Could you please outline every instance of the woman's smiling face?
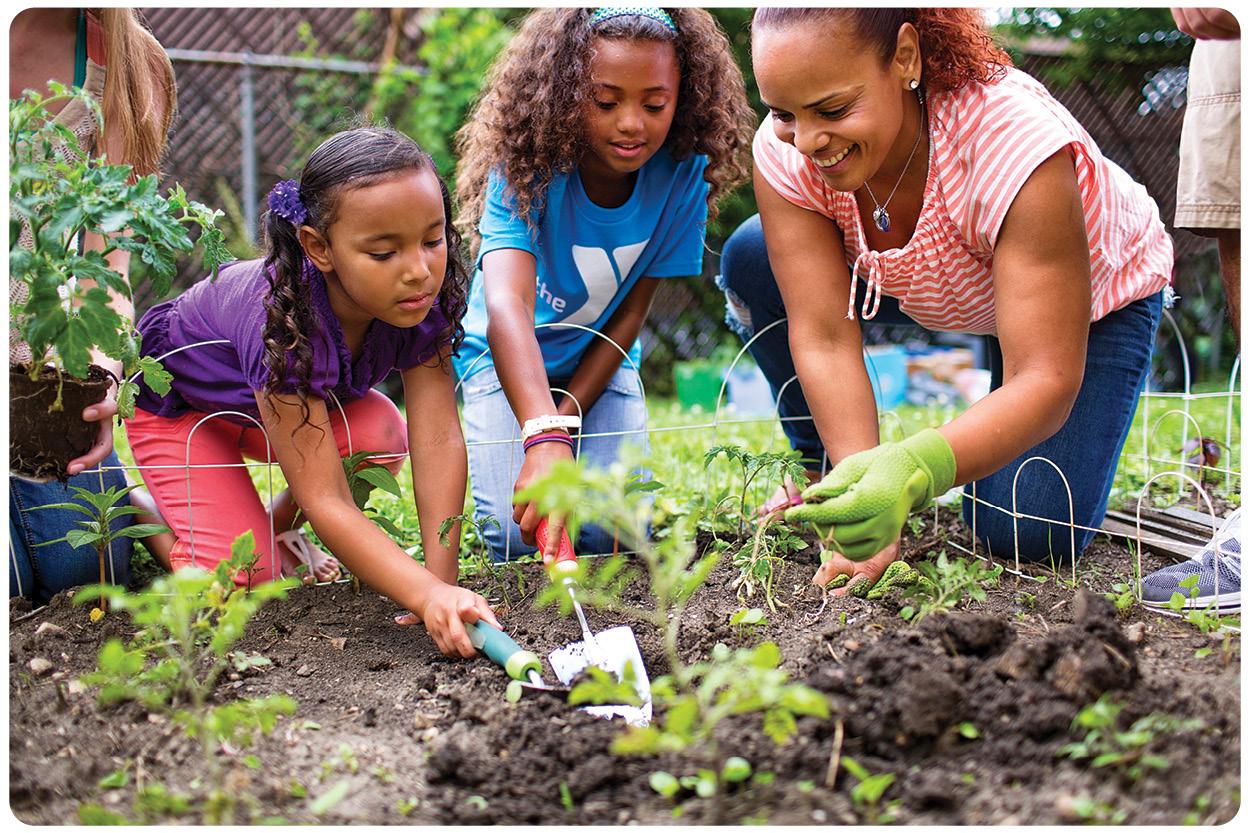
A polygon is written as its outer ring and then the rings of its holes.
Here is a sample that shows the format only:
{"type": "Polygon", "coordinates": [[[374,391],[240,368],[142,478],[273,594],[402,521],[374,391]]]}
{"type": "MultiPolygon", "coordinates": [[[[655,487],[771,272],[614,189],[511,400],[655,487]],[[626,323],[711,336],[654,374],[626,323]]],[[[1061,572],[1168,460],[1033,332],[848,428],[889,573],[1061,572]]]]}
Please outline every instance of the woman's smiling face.
{"type": "Polygon", "coordinates": [[[825,181],[838,191],[855,191],[890,161],[897,164],[900,151],[904,159],[915,141],[914,132],[903,130],[910,80],[920,78],[918,45],[915,30],[907,23],[900,31],[898,49],[884,64],[878,52],[858,39],[852,27],[835,20],[811,25],[786,25],[759,29],[752,37],[753,66],[761,98],[770,109],[776,136],[813,160],[825,181]]]}

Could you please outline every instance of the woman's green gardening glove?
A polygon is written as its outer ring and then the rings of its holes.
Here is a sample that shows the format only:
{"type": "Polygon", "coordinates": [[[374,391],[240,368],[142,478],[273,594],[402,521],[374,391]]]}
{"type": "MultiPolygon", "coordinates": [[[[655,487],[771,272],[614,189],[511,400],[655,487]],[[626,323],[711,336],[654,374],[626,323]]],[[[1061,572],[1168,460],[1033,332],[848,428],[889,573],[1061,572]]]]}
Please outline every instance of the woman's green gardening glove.
{"type": "Polygon", "coordinates": [[[787,521],[812,524],[824,540],[850,559],[859,560],[870,558],[897,540],[909,513],[922,508],[954,486],[956,463],[951,446],[936,429],[926,429],[898,443],[886,443],[846,457],[824,479],[805,490],[802,495],[805,503],[788,510],[785,515],[787,521]]]}

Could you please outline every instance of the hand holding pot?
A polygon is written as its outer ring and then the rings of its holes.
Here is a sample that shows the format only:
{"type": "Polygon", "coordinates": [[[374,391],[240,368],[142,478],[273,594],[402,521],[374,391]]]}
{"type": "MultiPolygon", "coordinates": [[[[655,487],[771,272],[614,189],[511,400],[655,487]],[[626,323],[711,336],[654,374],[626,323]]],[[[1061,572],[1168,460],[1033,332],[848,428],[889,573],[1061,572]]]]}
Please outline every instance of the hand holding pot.
{"type": "Polygon", "coordinates": [[[108,457],[114,449],[113,418],[117,412],[117,402],[111,394],[103,400],[84,409],[82,416],[83,422],[99,422],[99,430],[96,441],[87,453],[70,461],[67,467],[68,474],[72,476],[95,467],[108,457]]]}
{"type": "Polygon", "coordinates": [[[873,557],[895,543],[910,512],[922,508],[954,485],[956,466],[953,451],[944,437],[935,429],[926,429],[899,443],[885,443],[846,457],[826,477],[803,492],[804,504],[786,511],[787,521],[812,524],[826,542],[854,562],[873,557]]]}

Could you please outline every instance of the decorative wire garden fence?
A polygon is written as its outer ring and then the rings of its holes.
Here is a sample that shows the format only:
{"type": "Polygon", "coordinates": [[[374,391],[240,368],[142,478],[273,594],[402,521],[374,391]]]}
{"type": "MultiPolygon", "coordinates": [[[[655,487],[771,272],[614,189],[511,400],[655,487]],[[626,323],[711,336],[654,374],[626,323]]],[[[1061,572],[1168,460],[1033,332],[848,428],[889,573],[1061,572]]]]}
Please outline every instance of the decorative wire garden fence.
{"type": "MultiPolygon", "coordinates": [[[[1229,498],[1239,493],[1242,478],[1233,453],[1239,447],[1240,361],[1236,359],[1225,391],[1193,392],[1187,375],[1185,389],[1179,392],[1143,391],[1138,402],[1143,419],[1139,445],[1131,435],[1119,459],[1122,466],[1131,461],[1144,464],[1144,484],[1136,495],[1135,571],[1133,576],[1139,602],[1141,598],[1141,548],[1160,542],[1142,532],[1141,511],[1155,484],[1173,478],[1180,498],[1190,489],[1210,516],[1213,537],[1219,525],[1211,496],[1229,498]],[[1221,436],[1229,458],[1225,465],[1196,466],[1184,454],[1190,426],[1199,442],[1200,455],[1202,437],[1221,436]],[[1192,403],[1202,400],[1222,400],[1225,404],[1223,423],[1210,433],[1191,412],[1192,403]],[[1172,416],[1182,420],[1182,441],[1179,452],[1155,453],[1160,426],[1172,416]],[[1213,483],[1202,476],[1203,471],[1218,476],[1213,483]]],[[[977,496],[974,483],[966,494],[973,504],[966,539],[947,538],[948,547],[985,561],[991,560],[979,545],[976,532],[978,512],[1003,512],[1012,518],[1015,534],[1013,563],[1003,569],[1021,578],[1039,581],[1038,577],[1022,570],[1017,523],[1022,519],[1067,526],[1070,537],[1070,551],[1075,551],[1076,530],[1098,532],[1102,531],[1075,523],[1068,477],[1056,463],[1044,457],[1032,457],[1017,470],[1013,484],[1011,506],[1000,506],[977,496]],[[1019,506],[1015,495],[1022,475],[1028,467],[1048,467],[1059,474],[1068,496],[1068,518],[1050,518],[1030,513],[1027,506],[1019,506]]],[[[794,376],[782,386],[769,417],[737,416],[725,400],[729,378],[751,344],[744,344],[725,372],[715,406],[706,422],[646,425],[647,441],[667,432],[706,432],[708,447],[716,445],[723,427],[758,422],[771,426],[768,450],[775,451],[780,443],[778,403],[787,386],[798,381],[794,376]]],[[[264,431],[262,424],[245,414],[223,411],[203,416],[189,435],[184,466],[163,466],[184,469],[188,503],[193,504],[193,473],[200,468],[265,468],[270,498],[275,490],[272,453],[269,460],[228,464],[191,464],[191,442],[197,429],[214,419],[242,417],[264,431]]],[[[580,325],[548,324],[539,328],[578,329],[610,342],[621,355],[624,364],[637,372],[627,350],[597,331],[580,325]]],[[[638,438],[638,430],[578,434],[577,449],[583,440],[594,437],[638,438]]],[[[520,425],[514,425],[511,439],[467,442],[469,446],[506,443],[520,449],[520,425]]],[[[278,574],[275,529],[270,515],[269,541],[272,573],[278,574]]],[[[341,403],[332,398],[347,432],[348,455],[353,453],[349,421],[341,403]]],[[[1079,558],[1070,559],[1070,587],[1077,588],[1079,558]]],[[[902,429],[897,412],[886,409],[878,419],[883,425],[891,419],[902,429]]],[[[109,467],[141,478],[144,466],[109,467]]],[[[517,461],[521,455],[510,456],[510,481],[518,475],[517,461]]],[[[195,565],[194,522],[192,518],[189,547],[195,565]]],[[[178,349],[182,351],[224,342],[212,340],[178,349]]],[[[784,318],[755,334],[752,341],[776,326],[784,324],[784,318]]],[[[505,553],[511,558],[511,536],[505,530],[505,553]]],[[[864,353],[870,376],[877,376],[870,356],[864,353]]],[[[712,492],[712,471],[707,470],[707,492],[712,492]]],[[[639,391],[645,402],[646,388],[639,375],[639,391]]],[[[935,526],[940,508],[936,501],[933,508],[935,526]]],[[[1164,319],[1175,328],[1171,315],[1164,310],[1164,319]]],[[[784,419],[810,421],[811,417],[788,417],[784,419]]],[[[105,466],[98,469],[103,488],[105,466]]],[[[1215,549],[1217,575],[1221,553],[1215,549]]],[[[374,459],[396,459],[392,453],[374,459]]],[[[568,391],[553,388],[553,392],[568,395],[568,391]]],[[[1219,590],[1217,578],[1216,603],[1218,608],[1219,590]]],[[[266,449],[271,449],[266,433],[266,449]]]]}

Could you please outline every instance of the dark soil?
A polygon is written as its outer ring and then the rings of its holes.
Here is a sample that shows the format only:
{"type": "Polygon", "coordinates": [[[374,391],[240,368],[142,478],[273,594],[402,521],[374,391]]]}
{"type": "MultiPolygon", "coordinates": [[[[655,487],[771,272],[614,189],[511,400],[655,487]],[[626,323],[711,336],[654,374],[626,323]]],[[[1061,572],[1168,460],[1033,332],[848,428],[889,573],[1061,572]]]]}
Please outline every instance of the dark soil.
{"type": "MultiPolygon", "coordinates": [[[[729,718],[718,736],[724,752],[748,757],[757,772],[775,773],[772,783],[735,786],[719,799],[658,797],[647,784],[653,770],[690,774],[699,766],[669,754],[655,758],[616,758],[607,749],[623,725],[590,717],[549,696],[528,694],[515,706],[504,701],[505,674],[486,661],[442,658],[423,629],[395,626],[396,606],[368,589],[358,595],[346,584],[301,589],[257,615],[242,646],[272,659],[273,666],[221,684],[218,699],[287,692],[300,707],[252,750],[222,750],[236,794],[251,797],[239,820],[278,816],[291,822],[577,824],[760,822],[833,824],[872,821],[871,810],[853,805],[854,779],[842,768],[830,789],[830,758],[851,756],[870,771],[897,776],[882,798],[900,822],[916,824],[1048,824],[1081,822],[1085,798],[1129,824],[1178,824],[1195,809],[1200,823],[1226,822],[1238,811],[1240,776],[1240,642],[1235,637],[1226,656],[1220,642],[1179,620],[1140,611],[1119,612],[1099,594],[1130,575],[1133,563],[1124,548],[1099,540],[1080,563],[1079,583],[1100,592],[1079,592],[1053,577],[1041,585],[1007,573],[985,600],[910,626],[898,617],[895,604],[828,596],[809,584],[815,557],[787,563],[776,585],[783,607],[753,634],[739,634],[727,621],[743,604],[730,588],[735,572],[726,558],[688,606],[680,649],[686,661],[705,658],[718,641],[733,646],[775,640],[792,676],[830,695],[833,719],[800,718],[798,737],[779,748],[761,730],[758,715],[729,718]],[[1152,712],[1202,719],[1203,729],[1158,735],[1150,750],[1171,764],[1134,782],[1113,770],[1057,757],[1076,711],[1108,690],[1123,704],[1122,725],[1152,712]],[[312,805],[342,782],[345,798],[317,817],[312,805]],[[256,770],[243,765],[248,753],[261,760],[256,770]]],[[[136,784],[157,781],[187,794],[204,764],[180,729],[132,704],[104,709],[74,679],[90,669],[103,639],[132,630],[124,615],[112,614],[96,626],[63,595],[35,615],[10,613],[10,768],[12,812],[32,824],[74,823],[78,804],[92,801],[129,814],[136,784]],[[97,781],[127,764],[132,777],[122,789],[102,790],[97,781]],[[37,675],[29,663],[49,659],[55,668],[37,675]],[[48,621],[65,630],[37,632],[48,621]]],[[[502,619],[517,642],[542,654],[581,637],[576,622],[531,604],[544,577],[533,564],[475,584],[496,602],[505,588],[512,603],[502,619]]],[[[967,540],[959,522],[945,513],[906,546],[913,560],[939,545],[946,534],[967,540]]],[[[665,671],[658,633],[645,625],[634,626],[653,679],[665,671]]],[[[619,616],[588,610],[595,630],[624,622],[619,616]]],[[[1147,554],[1146,570],[1163,564],[1147,554]]],[[[744,606],[765,607],[758,595],[744,606]]]]}
{"type": "Polygon", "coordinates": [[[51,369],[43,370],[36,381],[31,381],[27,366],[11,365],[10,376],[10,470],[19,475],[40,480],[56,478],[64,482],[68,477],[67,463],[90,450],[99,433],[99,423],[85,423],[80,416],[85,408],[103,400],[113,379],[103,369],[90,364],[88,378],[84,380],[59,375],[51,369]],[[57,411],[51,410],[57,400],[57,386],[61,384],[62,408],[57,411]]]}

